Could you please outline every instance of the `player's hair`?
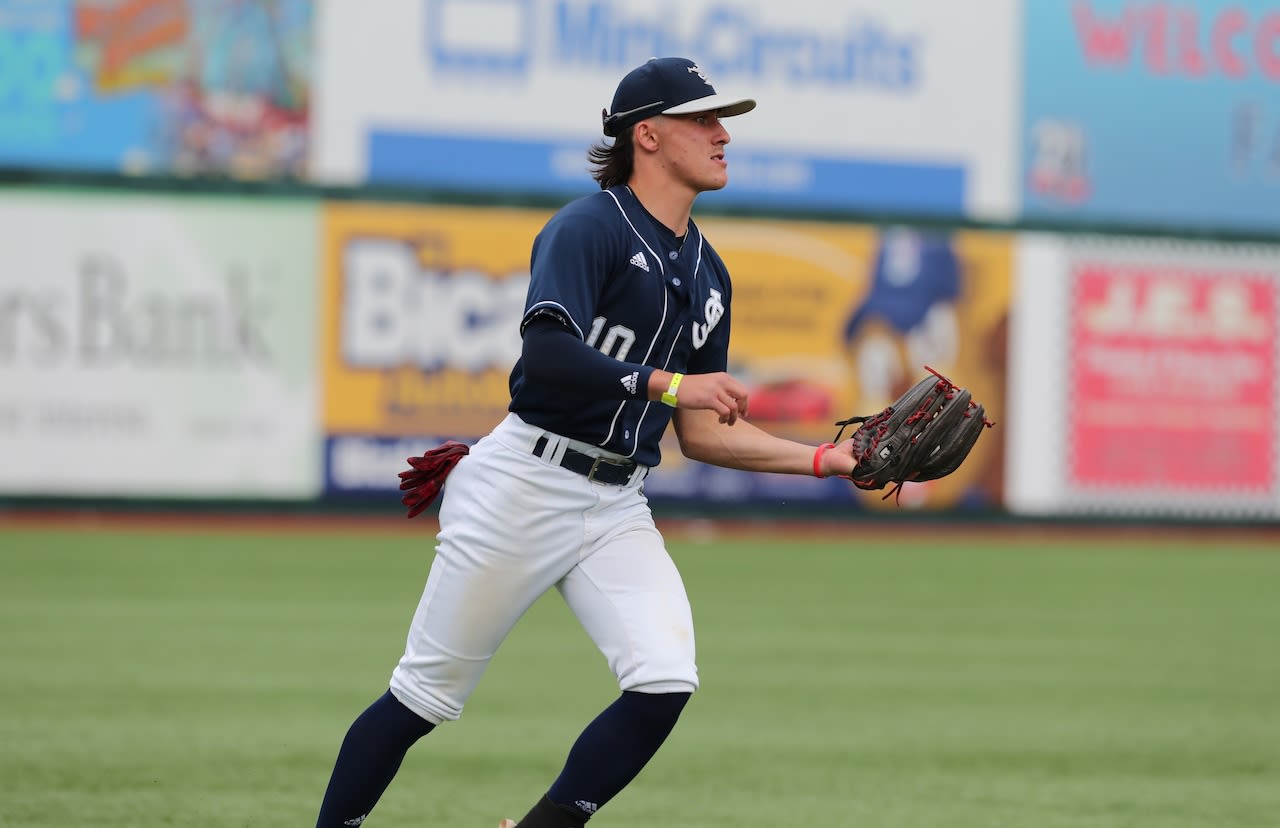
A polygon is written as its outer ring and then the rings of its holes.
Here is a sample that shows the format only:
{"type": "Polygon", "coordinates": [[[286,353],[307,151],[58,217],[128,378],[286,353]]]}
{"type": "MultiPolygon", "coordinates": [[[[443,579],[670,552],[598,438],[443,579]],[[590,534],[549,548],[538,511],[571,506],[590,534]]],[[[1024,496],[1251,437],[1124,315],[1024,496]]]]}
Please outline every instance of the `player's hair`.
{"type": "Polygon", "coordinates": [[[628,183],[634,168],[634,145],[632,139],[632,131],[629,127],[623,131],[610,144],[603,141],[591,146],[587,154],[592,166],[592,175],[603,190],[613,186],[628,183]]]}

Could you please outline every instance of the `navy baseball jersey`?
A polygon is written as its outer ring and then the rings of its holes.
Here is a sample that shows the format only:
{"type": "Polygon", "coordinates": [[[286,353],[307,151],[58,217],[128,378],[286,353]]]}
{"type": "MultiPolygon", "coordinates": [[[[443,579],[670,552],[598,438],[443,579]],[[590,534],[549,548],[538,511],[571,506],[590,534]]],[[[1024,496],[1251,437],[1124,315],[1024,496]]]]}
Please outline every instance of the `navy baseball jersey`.
{"type": "Polygon", "coordinates": [[[688,374],[724,371],[727,367],[731,287],[727,268],[691,220],[683,240],[649,214],[627,186],[618,186],[573,201],[552,217],[532,244],[531,280],[521,329],[542,313],[553,316],[583,342],[618,361],[619,399],[605,399],[530,380],[520,359],[510,373],[511,410],[527,422],[560,435],[587,442],[651,466],[660,462],[659,443],[674,410],[660,402],[648,400],[643,382],[651,371],[637,372],[636,365],[688,374]]]}

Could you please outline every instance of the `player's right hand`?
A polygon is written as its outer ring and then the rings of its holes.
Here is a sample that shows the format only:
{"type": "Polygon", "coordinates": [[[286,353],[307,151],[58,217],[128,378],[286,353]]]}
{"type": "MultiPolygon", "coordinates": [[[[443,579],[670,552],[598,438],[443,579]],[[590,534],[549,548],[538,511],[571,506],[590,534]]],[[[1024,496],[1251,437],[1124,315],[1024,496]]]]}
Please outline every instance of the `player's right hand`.
{"type": "Polygon", "coordinates": [[[686,375],[681,382],[677,398],[677,408],[702,409],[715,410],[722,424],[733,425],[739,416],[745,418],[748,412],[748,390],[743,384],[726,372],[686,375]]]}

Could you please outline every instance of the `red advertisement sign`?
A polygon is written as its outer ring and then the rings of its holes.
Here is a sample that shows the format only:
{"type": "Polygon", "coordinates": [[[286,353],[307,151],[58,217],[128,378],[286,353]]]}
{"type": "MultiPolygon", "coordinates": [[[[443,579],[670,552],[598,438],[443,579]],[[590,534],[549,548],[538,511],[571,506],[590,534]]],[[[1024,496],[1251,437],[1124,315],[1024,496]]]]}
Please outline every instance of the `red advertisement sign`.
{"type": "Polygon", "coordinates": [[[1071,397],[1076,405],[1069,433],[1073,450],[1068,462],[1071,482],[1085,488],[1137,488],[1185,492],[1266,494],[1275,476],[1276,402],[1275,376],[1276,280],[1270,275],[1226,268],[1185,269],[1163,265],[1137,265],[1114,262],[1082,262],[1075,267],[1070,362],[1071,397]]]}

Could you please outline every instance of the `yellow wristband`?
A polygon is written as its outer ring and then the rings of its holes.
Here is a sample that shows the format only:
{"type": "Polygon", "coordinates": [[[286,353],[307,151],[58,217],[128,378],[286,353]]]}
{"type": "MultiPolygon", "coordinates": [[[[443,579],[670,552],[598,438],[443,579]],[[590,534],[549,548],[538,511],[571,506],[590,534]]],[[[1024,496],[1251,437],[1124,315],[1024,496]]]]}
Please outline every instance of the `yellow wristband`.
{"type": "Polygon", "coordinates": [[[674,373],[668,388],[661,396],[661,402],[673,408],[677,407],[677,392],[684,375],[680,373],[674,373]]]}

